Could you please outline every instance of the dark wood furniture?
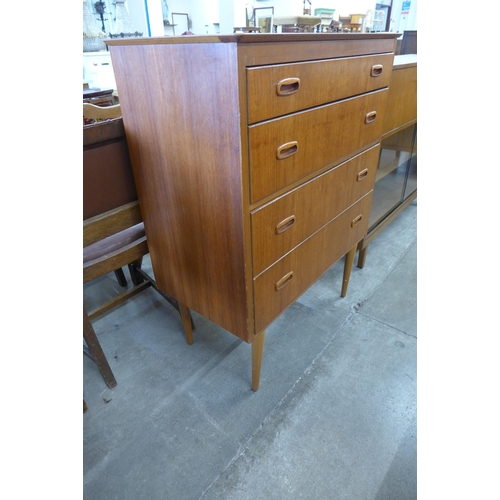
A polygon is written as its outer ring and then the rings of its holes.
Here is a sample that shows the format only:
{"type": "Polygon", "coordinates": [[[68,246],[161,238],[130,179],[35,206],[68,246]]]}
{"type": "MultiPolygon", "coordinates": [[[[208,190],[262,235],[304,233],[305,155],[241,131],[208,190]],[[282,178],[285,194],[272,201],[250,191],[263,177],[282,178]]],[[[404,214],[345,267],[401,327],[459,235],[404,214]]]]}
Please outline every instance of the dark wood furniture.
{"type": "Polygon", "coordinates": [[[363,268],[365,264],[367,251],[369,243],[417,197],[417,55],[402,55],[395,58],[384,123],[379,163],[375,183],[368,231],[367,236],[359,243],[359,253],[357,267],[363,268]]]}
{"type": "Polygon", "coordinates": [[[396,55],[417,54],[417,30],[405,30],[401,39],[397,41],[396,55]]]}
{"type": "Polygon", "coordinates": [[[344,295],[357,245],[366,233],[397,34],[302,34],[242,34],[211,36],[149,38],[107,41],[110,49],[155,276],[161,290],[252,345],[252,390],[258,389],[266,328],[341,257],[347,254],[343,287],[344,295]]]}
{"type": "Polygon", "coordinates": [[[403,34],[403,38],[401,47],[401,51],[400,55],[413,54],[417,54],[417,30],[406,30],[403,34]]]}
{"type": "MultiPolygon", "coordinates": [[[[116,380],[98,340],[91,322],[94,319],[122,303],[150,286],[156,287],[155,280],[141,269],[142,259],[149,251],[131,165],[122,119],[118,118],[83,127],[83,284],[112,272],[116,273],[119,284],[126,289],[105,303],[89,312],[83,307],[83,335],[85,340],[84,353],[96,363],[107,386],[111,388],[117,385],[116,380]],[[121,269],[124,265],[129,268],[133,286],[129,287],[121,269]]],[[[180,311],[188,343],[192,343],[192,320],[188,309],[171,298],[162,294],[172,305],[180,311]]]]}

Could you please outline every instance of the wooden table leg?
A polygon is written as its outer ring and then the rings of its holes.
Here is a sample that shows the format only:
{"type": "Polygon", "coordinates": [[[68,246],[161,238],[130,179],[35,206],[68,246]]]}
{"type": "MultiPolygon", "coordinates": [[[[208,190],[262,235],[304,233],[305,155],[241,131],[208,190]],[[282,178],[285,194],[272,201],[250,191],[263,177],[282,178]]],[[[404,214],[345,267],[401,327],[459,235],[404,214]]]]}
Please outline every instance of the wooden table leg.
{"type": "Polygon", "coordinates": [[[368,245],[364,246],[366,247],[361,248],[359,252],[358,257],[357,267],[361,269],[363,269],[364,265],[365,265],[366,255],[368,247],[368,245]]]}
{"type": "Polygon", "coordinates": [[[346,297],[347,289],[354,260],[357,248],[357,243],[354,247],[349,250],[345,257],[344,271],[343,276],[343,280],[341,293],[341,297],[346,297]]]}
{"type": "Polygon", "coordinates": [[[260,376],[264,346],[264,342],[266,330],[262,330],[255,338],[252,344],[252,390],[257,391],[259,387],[260,380],[260,376]]]}
{"type": "Polygon", "coordinates": [[[193,344],[192,321],[189,308],[182,303],[178,302],[180,312],[186,337],[186,340],[189,345],[193,344]]]}

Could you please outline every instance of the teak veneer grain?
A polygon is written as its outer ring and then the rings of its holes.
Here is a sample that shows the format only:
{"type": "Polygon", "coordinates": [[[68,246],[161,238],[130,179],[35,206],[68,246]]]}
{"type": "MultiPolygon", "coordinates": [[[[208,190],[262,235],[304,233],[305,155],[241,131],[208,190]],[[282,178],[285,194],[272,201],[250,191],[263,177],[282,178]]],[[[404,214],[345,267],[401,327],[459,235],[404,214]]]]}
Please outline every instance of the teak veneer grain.
{"type": "MultiPolygon", "coordinates": [[[[366,233],[386,99],[397,34],[241,34],[106,40],[109,44],[153,268],[159,289],[252,345],[252,390],[258,389],[266,327],[340,258],[353,249],[366,233]],[[279,224],[280,235],[271,235],[279,224]],[[285,220],[295,214],[296,221],[285,220]]],[[[348,281],[349,268],[343,280],[348,281]]]]}

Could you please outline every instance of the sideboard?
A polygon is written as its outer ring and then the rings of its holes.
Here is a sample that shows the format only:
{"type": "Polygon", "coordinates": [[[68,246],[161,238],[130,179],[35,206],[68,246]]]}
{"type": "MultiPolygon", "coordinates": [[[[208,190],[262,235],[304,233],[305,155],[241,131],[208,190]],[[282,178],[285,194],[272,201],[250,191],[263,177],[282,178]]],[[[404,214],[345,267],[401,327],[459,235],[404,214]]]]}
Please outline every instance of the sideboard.
{"type": "Polygon", "coordinates": [[[252,390],[258,389],[266,328],[337,261],[346,256],[342,296],[345,292],[356,249],[367,230],[389,84],[398,34],[240,34],[106,40],[110,50],[155,279],[160,290],[252,345],[252,390]]]}
{"type": "Polygon", "coordinates": [[[417,195],[417,54],[412,54],[395,56],[394,60],[393,71],[384,121],[379,163],[376,176],[370,217],[367,235],[359,244],[358,268],[363,268],[365,264],[369,243],[411,203],[416,199],[417,195]]]}

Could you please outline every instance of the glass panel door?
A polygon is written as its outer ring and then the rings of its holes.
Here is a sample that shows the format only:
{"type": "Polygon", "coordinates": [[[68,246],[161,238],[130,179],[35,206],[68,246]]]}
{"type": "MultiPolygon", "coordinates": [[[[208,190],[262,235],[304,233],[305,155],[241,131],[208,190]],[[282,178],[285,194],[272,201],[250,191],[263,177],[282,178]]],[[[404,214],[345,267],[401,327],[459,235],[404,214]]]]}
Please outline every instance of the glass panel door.
{"type": "Polygon", "coordinates": [[[405,190],[404,199],[408,198],[417,188],[417,132],[415,129],[415,135],[413,147],[411,160],[410,162],[408,176],[406,185],[405,190]]]}
{"type": "MultiPolygon", "coordinates": [[[[416,125],[406,128],[384,139],[381,144],[380,157],[373,195],[373,199],[369,224],[370,229],[382,220],[403,201],[404,197],[405,187],[411,189],[414,184],[407,184],[407,176],[411,161],[416,125]]],[[[416,188],[416,160],[415,162],[415,190],[416,188]]]]}

